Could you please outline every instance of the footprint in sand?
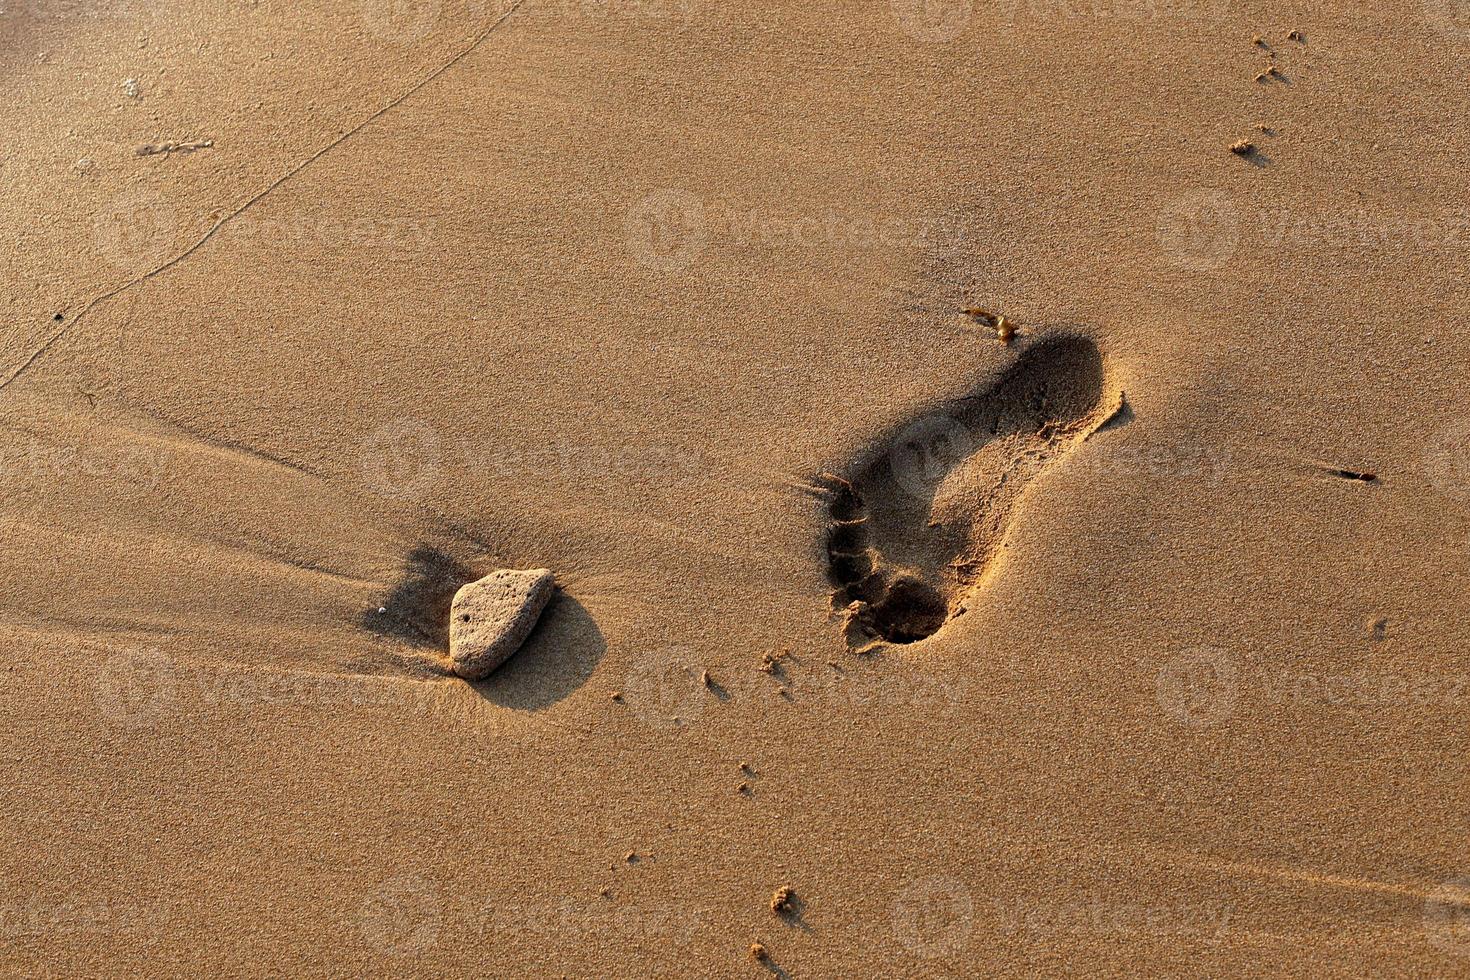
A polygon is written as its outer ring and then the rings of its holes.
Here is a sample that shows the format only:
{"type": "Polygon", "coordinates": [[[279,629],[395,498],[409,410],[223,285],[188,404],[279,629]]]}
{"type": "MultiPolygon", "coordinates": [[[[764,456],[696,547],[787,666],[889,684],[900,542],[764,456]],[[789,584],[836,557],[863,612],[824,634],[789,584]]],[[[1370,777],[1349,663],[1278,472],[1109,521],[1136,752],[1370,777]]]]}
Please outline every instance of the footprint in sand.
{"type": "Polygon", "coordinates": [[[1063,335],[1043,339],[1023,351],[1016,363],[977,393],[925,412],[857,461],[845,475],[824,477],[831,494],[825,548],[835,607],[846,609],[848,641],[857,648],[878,640],[909,644],[932,635],[965,610],[1003,538],[1013,510],[1032,478],[1123,411],[1121,392],[1105,397],[1102,359],[1096,346],[1083,336],[1063,335]]]}

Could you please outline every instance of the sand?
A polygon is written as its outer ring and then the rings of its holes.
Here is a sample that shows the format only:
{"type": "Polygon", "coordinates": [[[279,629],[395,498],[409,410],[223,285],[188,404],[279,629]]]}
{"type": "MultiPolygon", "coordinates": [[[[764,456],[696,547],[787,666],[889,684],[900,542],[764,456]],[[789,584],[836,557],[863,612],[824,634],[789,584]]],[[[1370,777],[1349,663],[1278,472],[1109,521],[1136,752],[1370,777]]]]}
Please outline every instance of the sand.
{"type": "Polygon", "coordinates": [[[1449,975],[1467,967],[1465,559],[1470,529],[1464,103],[1470,24],[1459,4],[807,2],[754,5],[588,0],[117,4],[23,0],[0,9],[4,330],[0,332],[0,639],[5,667],[0,963],[17,975],[970,976],[984,974],[1449,975]],[[869,543],[942,593],[944,623],[914,643],[852,643],[829,565],[835,484],[882,458],[919,460],[918,496],[886,512],[948,517],[931,548],[885,522],[869,543]],[[444,591],[495,568],[551,568],[561,588],[521,652],[482,683],[451,677],[420,631],[373,626],[379,608],[433,625],[444,591]],[[984,432],[1018,363],[1061,337],[1097,354],[1096,391],[1123,408],[1100,427],[1083,403],[984,432]],[[960,421],[965,439],[907,443],[899,436],[937,413],[960,421]],[[1009,342],[967,308],[1006,316],[1009,342]]]}

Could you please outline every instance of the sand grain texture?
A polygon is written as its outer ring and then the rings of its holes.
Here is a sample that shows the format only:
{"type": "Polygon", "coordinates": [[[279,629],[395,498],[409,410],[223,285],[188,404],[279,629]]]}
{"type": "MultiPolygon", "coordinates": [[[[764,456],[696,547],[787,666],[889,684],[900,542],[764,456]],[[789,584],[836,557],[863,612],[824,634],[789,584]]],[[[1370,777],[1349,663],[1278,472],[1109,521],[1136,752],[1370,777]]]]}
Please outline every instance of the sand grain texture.
{"type": "Polygon", "coordinates": [[[0,657],[2,966],[14,975],[225,974],[487,976],[1457,975],[1467,963],[1465,559],[1470,530],[1464,97],[1470,30],[1454,4],[661,3],[497,2],[178,4],[7,4],[1,15],[0,165],[0,657]],[[832,568],[833,488],[828,473],[866,491],[873,552],[942,596],[940,628],[861,653],[846,638],[832,568]],[[475,684],[444,673],[453,593],[497,568],[555,568],[560,593],[516,655],[475,684]],[[990,396],[1061,337],[1101,367],[1074,397],[997,419],[990,396]],[[937,411],[961,425],[960,442],[898,439],[937,411]],[[889,491],[903,459],[922,459],[919,497],[889,491]],[[137,157],[135,147],[191,138],[211,149],[137,157]],[[1017,330],[1005,344],[969,308],[1002,314],[1017,330]],[[772,889],[790,884],[801,915],[772,915],[772,889]]]}

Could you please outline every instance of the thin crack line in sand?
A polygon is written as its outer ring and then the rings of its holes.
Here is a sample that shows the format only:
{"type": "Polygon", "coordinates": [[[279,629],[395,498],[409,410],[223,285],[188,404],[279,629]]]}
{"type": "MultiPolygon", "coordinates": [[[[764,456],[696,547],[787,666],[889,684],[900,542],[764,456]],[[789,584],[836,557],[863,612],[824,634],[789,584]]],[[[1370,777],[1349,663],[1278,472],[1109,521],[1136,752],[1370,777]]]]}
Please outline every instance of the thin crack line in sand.
{"type": "Polygon", "coordinates": [[[132,288],[164,272],[185,260],[205,245],[224,226],[315,162],[450,70],[477,49],[499,28],[529,0],[513,0],[510,6],[464,48],[448,61],[347,131],[318,150],[277,178],[234,210],[220,219],[196,242],[183,252],[154,269],[97,296],[86,303],[76,316],[59,328],[10,373],[0,384],[1,390],[21,376],[96,307],[132,288]]]}

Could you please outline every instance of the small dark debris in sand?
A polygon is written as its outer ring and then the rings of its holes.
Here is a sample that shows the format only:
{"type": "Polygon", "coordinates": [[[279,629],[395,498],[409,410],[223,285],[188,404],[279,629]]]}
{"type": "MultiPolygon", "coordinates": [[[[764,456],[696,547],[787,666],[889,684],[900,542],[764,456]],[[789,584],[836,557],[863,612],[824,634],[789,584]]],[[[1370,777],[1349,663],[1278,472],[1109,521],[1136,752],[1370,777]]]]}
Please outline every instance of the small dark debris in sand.
{"type": "Polygon", "coordinates": [[[1387,617],[1383,617],[1372,621],[1369,625],[1369,633],[1370,639],[1374,642],[1381,642],[1385,640],[1387,635],[1387,629],[1389,621],[1387,617]]]}
{"type": "Polygon", "coordinates": [[[769,903],[771,911],[778,915],[784,915],[792,911],[795,897],[794,890],[788,886],[783,886],[775,891],[769,903]]]}
{"type": "Polygon", "coordinates": [[[612,691],[609,696],[610,700],[618,703],[622,703],[624,699],[622,692],[618,691],[612,691]]]}
{"type": "Polygon", "coordinates": [[[138,146],[135,151],[137,156],[168,155],[177,152],[187,153],[214,147],[213,140],[189,140],[187,141],[167,141],[155,144],[146,144],[138,146]]]}
{"type": "Polygon", "coordinates": [[[1287,35],[1287,39],[1304,45],[1306,44],[1306,39],[1304,34],[1297,30],[1291,30],[1287,35]]]}
{"type": "Polygon", "coordinates": [[[753,774],[754,770],[752,764],[746,761],[741,761],[738,766],[740,771],[747,774],[753,774]]]}
{"type": "Polygon", "coordinates": [[[606,887],[602,887],[599,891],[600,897],[607,898],[612,898],[612,892],[610,888],[606,887]]]}
{"type": "Polygon", "coordinates": [[[624,859],[625,862],[630,864],[637,863],[640,859],[636,852],[631,851],[625,854],[624,859]]]}
{"type": "Polygon", "coordinates": [[[1328,468],[1325,472],[1335,477],[1348,480],[1369,483],[1378,483],[1378,474],[1368,471],[1357,471],[1335,468],[1328,468]]]}
{"type": "Polygon", "coordinates": [[[1252,142],[1248,140],[1239,140],[1229,146],[1230,152],[1238,156],[1247,157],[1254,155],[1257,151],[1256,145],[1252,142]]]}
{"type": "Polygon", "coordinates": [[[749,782],[741,782],[737,787],[737,794],[744,796],[750,796],[752,792],[749,782]]]}

